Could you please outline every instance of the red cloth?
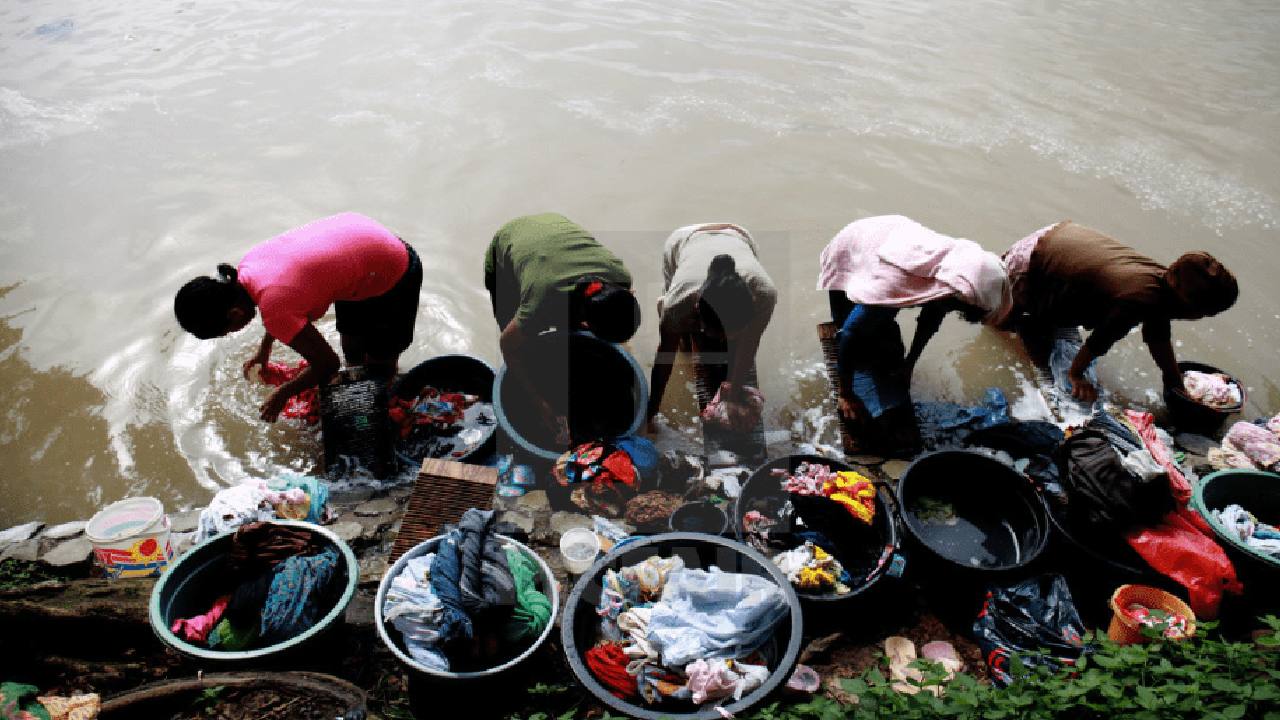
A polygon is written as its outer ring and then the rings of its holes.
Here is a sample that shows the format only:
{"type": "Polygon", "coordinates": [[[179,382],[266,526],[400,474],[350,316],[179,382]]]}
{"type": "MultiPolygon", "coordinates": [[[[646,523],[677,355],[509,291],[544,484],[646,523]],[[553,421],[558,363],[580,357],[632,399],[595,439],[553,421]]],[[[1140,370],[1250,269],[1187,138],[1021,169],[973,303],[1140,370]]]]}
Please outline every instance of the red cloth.
{"type": "Polygon", "coordinates": [[[1198,617],[1208,620],[1216,619],[1223,593],[1241,594],[1244,590],[1226,553],[1216,541],[1212,530],[1202,516],[1186,507],[1191,497],[1191,485],[1174,462],[1171,451],[1156,434],[1154,419],[1150,413],[1126,410],[1126,417],[1138,432],[1153,458],[1167,470],[1172,495],[1180,508],[1168,514],[1159,526],[1131,531],[1126,537],[1127,542],[1151,567],[1187,588],[1191,607],[1198,617]]]}
{"type": "MultiPolygon", "coordinates": [[[[308,424],[315,424],[319,422],[318,388],[309,388],[292,397],[287,402],[281,414],[285,417],[304,420],[308,424]]],[[[261,379],[265,384],[276,387],[294,379],[309,365],[304,358],[293,365],[274,361],[268,362],[261,372],[261,379]]]]}
{"type": "Polygon", "coordinates": [[[1146,448],[1151,454],[1154,460],[1166,469],[1172,494],[1180,505],[1184,505],[1190,501],[1192,490],[1190,484],[1174,462],[1172,452],[1159,438],[1156,433],[1154,419],[1151,413],[1130,410],[1126,410],[1125,415],[1141,437],[1146,448]]]}
{"type": "Polygon", "coordinates": [[[638,695],[637,678],[628,673],[626,667],[630,660],[618,644],[611,643],[603,643],[588,650],[583,658],[592,673],[615,697],[626,700],[638,695]]]}

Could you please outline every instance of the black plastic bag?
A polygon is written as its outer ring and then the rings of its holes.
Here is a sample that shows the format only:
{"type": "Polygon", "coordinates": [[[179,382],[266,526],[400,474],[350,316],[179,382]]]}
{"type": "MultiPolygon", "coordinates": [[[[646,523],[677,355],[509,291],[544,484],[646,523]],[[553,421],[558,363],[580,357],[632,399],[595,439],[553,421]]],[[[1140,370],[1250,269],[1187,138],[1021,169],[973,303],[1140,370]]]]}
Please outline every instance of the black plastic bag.
{"type": "Polygon", "coordinates": [[[1012,586],[990,589],[973,627],[975,637],[986,659],[992,680],[997,686],[1004,687],[1013,680],[1010,664],[1011,655],[1018,653],[1026,665],[1072,666],[1087,650],[1083,643],[1084,626],[1076,609],[1064,578],[1059,575],[1044,575],[1012,586]],[[1047,656],[1028,656],[1024,654],[1035,651],[1044,652],[1047,656]]]}

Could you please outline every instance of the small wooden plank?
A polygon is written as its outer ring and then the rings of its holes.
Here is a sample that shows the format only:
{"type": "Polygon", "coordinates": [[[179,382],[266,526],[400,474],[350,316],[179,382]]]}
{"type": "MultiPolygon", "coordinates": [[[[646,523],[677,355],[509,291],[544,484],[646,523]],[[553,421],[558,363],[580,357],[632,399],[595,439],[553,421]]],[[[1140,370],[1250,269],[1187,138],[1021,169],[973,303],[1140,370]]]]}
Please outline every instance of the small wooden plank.
{"type": "Polygon", "coordinates": [[[415,546],[438,535],[443,525],[458,522],[465,511],[471,508],[492,509],[498,477],[496,468],[440,459],[425,459],[415,483],[408,504],[393,546],[391,563],[415,546]]]}

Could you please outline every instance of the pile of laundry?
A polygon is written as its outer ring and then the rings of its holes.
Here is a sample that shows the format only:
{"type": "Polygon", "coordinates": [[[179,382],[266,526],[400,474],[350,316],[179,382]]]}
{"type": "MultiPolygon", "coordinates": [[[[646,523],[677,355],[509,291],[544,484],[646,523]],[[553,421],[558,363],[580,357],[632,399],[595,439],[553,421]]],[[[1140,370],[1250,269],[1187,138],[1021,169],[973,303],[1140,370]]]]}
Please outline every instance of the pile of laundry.
{"type": "Polygon", "coordinates": [[[248,523],[277,519],[300,520],[319,524],[325,519],[329,490],[328,484],[324,481],[310,476],[287,475],[270,482],[254,481],[223,489],[214,495],[209,505],[201,511],[198,522],[196,543],[203,542],[217,535],[234,530],[248,523]]]}
{"type": "Polygon", "coordinates": [[[892,547],[885,545],[874,525],[876,510],[876,489],[871,480],[852,470],[837,471],[827,464],[804,462],[791,471],[776,468],[772,475],[780,479],[779,494],[768,494],[748,500],[741,522],[748,544],[772,558],[795,588],[803,592],[847,594],[873,577],[892,558],[892,547]]]}
{"type": "MultiPolygon", "coordinates": [[[[250,378],[273,387],[277,387],[296,378],[308,367],[308,362],[304,359],[291,364],[272,361],[263,365],[253,365],[250,369],[250,378]]],[[[288,399],[281,413],[283,417],[302,420],[306,425],[317,425],[320,420],[319,399],[318,388],[307,389],[288,399]]]]}
{"type": "Polygon", "coordinates": [[[307,529],[264,522],[255,522],[240,526],[231,538],[223,579],[226,584],[205,613],[173,621],[171,631],[186,642],[221,651],[241,651],[286,641],[307,631],[332,608],[343,585],[338,581],[340,553],[320,535],[307,529]]]}
{"type": "Polygon", "coordinates": [[[456,527],[449,528],[435,552],[412,557],[392,581],[383,605],[384,618],[399,632],[406,652],[418,663],[439,673],[489,669],[522,654],[543,632],[553,615],[550,601],[539,588],[542,580],[538,562],[523,550],[496,533],[494,512],[471,508],[464,514],[456,527]]]}
{"type": "Polygon", "coordinates": [[[659,457],[656,449],[650,440],[634,436],[626,436],[612,441],[593,441],[580,444],[562,455],[553,467],[552,473],[559,486],[570,489],[570,498],[574,505],[586,511],[612,518],[622,517],[628,502],[638,495],[642,479],[654,475],[659,457]]]}
{"type": "Polygon", "coordinates": [[[840,504],[857,520],[868,525],[872,523],[876,510],[875,502],[876,490],[871,480],[854,471],[835,471],[828,465],[804,462],[798,465],[794,471],[789,472],[783,469],[773,469],[773,475],[782,478],[782,489],[791,494],[825,497],[840,504]]]}
{"type": "Polygon", "coordinates": [[[586,651],[583,660],[594,677],[616,697],[629,701],[642,700],[645,704],[666,706],[720,704],[741,699],[769,679],[772,650],[769,644],[777,625],[790,613],[781,588],[763,576],[726,573],[713,566],[707,570],[686,568],[681,558],[654,556],[632,566],[606,571],[602,579],[602,596],[596,611],[601,618],[601,635],[597,644],[586,651]]]}
{"type": "Polygon", "coordinates": [[[1208,373],[1191,370],[1183,373],[1183,381],[1187,396],[1196,402],[1211,408],[1225,410],[1239,408],[1243,400],[1241,389],[1229,376],[1219,373],[1208,373]]]}
{"type": "Polygon", "coordinates": [[[1238,504],[1232,504],[1222,509],[1211,511],[1217,520],[1233,536],[1251,548],[1280,559],[1280,529],[1260,521],[1251,513],[1238,504]]]}
{"type": "Polygon", "coordinates": [[[491,434],[488,429],[496,423],[492,403],[482,402],[478,396],[438,389],[427,385],[413,398],[393,397],[389,399],[388,418],[396,432],[402,453],[416,460],[427,458],[462,458],[479,448],[491,434]]]}
{"type": "Polygon", "coordinates": [[[1260,420],[1253,423],[1240,421],[1233,424],[1224,438],[1220,447],[1209,449],[1207,456],[1208,463],[1216,469],[1256,469],[1275,472],[1280,472],[1280,413],[1268,420],[1260,420]]]}
{"type": "Polygon", "coordinates": [[[1186,637],[1188,632],[1189,621],[1186,616],[1176,613],[1168,613],[1161,610],[1148,608],[1138,603],[1132,603],[1122,611],[1128,617],[1144,627],[1151,628],[1160,633],[1163,637],[1176,640],[1186,637]]]}

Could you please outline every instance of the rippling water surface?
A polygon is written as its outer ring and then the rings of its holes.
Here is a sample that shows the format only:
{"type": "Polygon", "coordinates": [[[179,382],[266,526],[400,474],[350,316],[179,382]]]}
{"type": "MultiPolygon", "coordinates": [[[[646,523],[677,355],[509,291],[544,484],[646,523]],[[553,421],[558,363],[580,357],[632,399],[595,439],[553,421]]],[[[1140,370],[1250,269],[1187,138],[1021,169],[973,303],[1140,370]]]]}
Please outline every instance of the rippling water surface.
{"type": "MultiPolygon", "coordinates": [[[[895,212],[999,251],[1031,230],[1065,217],[1098,227],[1166,262],[1187,249],[1208,248],[1237,273],[1244,291],[1238,306],[1215,320],[1174,325],[1181,354],[1235,370],[1248,383],[1252,413],[1280,410],[1280,242],[1280,5],[1263,0],[1091,2],[948,0],[860,3],[824,1],[502,2],[400,2],[12,2],[0,5],[0,494],[0,527],[30,518],[73,519],[127,493],[153,493],[173,508],[203,503],[216,487],[287,467],[309,470],[319,449],[313,437],[288,425],[263,426],[253,411],[263,394],[237,378],[257,331],[205,343],[180,334],[171,316],[172,293],[187,278],[237,258],[255,242],[319,216],[353,208],[378,218],[414,244],[425,262],[422,309],[408,362],[444,352],[471,352],[496,361],[496,334],[480,280],[483,245],[501,223],[518,214],[557,209],[591,228],[629,262],[646,310],[658,295],[660,243],[671,229],[691,222],[727,220],[745,224],[763,239],[766,264],[782,289],[781,305],[760,352],[771,427],[786,427],[798,409],[820,402],[823,391],[813,327],[826,310],[813,286],[818,251],[838,228],[858,216],[895,212]]],[[[924,397],[975,398],[990,384],[1016,389],[1028,371],[1003,336],[951,322],[929,348],[915,381],[924,397]]],[[[1158,374],[1135,336],[1105,358],[1103,380],[1131,402],[1147,403],[1158,374]]],[[[651,313],[633,345],[646,364],[657,338],[651,313]]]]}

